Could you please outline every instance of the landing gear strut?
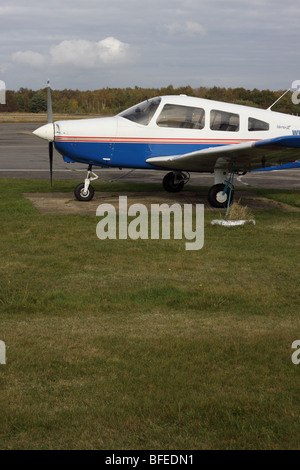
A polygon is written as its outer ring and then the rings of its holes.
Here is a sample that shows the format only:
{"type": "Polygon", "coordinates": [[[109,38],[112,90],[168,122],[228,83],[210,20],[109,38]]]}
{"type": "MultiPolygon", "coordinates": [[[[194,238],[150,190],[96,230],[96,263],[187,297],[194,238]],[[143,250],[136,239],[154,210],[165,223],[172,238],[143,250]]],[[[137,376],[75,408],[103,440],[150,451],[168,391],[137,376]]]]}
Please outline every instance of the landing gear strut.
{"type": "Polygon", "coordinates": [[[174,172],[171,172],[167,173],[163,179],[163,186],[166,191],[175,193],[181,191],[186,183],[189,181],[189,174],[178,171],[174,172]]]}
{"type": "Polygon", "coordinates": [[[95,180],[99,178],[98,177],[93,171],[92,173],[92,165],[88,165],[87,175],[84,182],[77,185],[74,191],[75,198],[79,201],[91,201],[94,196],[94,189],[90,182],[95,180]]]}

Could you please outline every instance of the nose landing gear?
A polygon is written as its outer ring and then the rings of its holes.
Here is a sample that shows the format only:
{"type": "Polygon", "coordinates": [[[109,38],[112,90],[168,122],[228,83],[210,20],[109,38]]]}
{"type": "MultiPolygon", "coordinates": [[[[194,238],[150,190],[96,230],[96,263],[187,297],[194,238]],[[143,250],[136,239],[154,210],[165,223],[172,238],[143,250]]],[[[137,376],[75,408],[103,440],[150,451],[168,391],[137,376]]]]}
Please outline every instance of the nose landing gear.
{"type": "Polygon", "coordinates": [[[90,182],[95,180],[99,178],[98,177],[93,171],[92,173],[92,165],[89,165],[87,172],[87,175],[84,182],[77,185],[74,190],[74,194],[77,200],[80,201],[89,201],[93,199],[94,195],[94,189],[90,182]]]}

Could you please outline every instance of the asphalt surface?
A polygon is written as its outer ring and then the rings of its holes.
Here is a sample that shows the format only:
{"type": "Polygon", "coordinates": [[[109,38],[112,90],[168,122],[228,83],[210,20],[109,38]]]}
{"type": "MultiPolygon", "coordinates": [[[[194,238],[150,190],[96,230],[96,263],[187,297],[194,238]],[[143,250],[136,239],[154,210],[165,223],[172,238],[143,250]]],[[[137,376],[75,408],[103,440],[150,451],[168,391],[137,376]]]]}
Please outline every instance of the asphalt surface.
{"type": "MultiPolygon", "coordinates": [[[[49,179],[48,143],[32,135],[32,131],[44,123],[19,123],[11,124],[0,123],[0,178],[14,178],[49,179]]],[[[244,175],[239,181],[235,180],[235,186],[243,186],[243,183],[259,188],[300,189],[300,169],[266,172],[256,172],[244,175]]],[[[121,170],[117,169],[98,169],[94,166],[93,170],[97,173],[101,180],[118,180],[132,182],[144,182],[161,183],[166,171],[138,170],[129,173],[128,169],[121,170]]],[[[54,149],[53,178],[57,180],[63,179],[83,181],[86,173],[86,165],[74,163],[65,163],[60,155],[54,149]]],[[[191,173],[190,185],[210,186],[214,184],[214,179],[212,174],[191,173]]]]}

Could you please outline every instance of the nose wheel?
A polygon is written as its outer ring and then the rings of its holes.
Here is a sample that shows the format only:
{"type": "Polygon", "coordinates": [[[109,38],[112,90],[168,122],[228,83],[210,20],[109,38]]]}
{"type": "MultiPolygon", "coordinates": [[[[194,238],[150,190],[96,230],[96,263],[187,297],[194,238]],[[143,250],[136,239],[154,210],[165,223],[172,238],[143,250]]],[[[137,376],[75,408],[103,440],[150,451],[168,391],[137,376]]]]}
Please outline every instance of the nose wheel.
{"type": "Polygon", "coordinates": [[[89,165],[86,178],[85,179],[84,183],[81,183],[76,186],[74,190],[74,194],[77,200],[80,201],[89,201],[93,199],[94,195],[95,192],[93,186],[89,183],[92,181],[98,179],[98,176],[93,172],[92,171],[92,165],[89,165]]]}
{"type": "Polygon", "coordinates": [[[74,194],[77,200],[80,201],[91,201],[94,196],[94,190],[93,186],[89,184],[89,186],[87,190],[85,188],[85,184],[83,183],[81,183],[77,185],[74,190],[74,194]]]}

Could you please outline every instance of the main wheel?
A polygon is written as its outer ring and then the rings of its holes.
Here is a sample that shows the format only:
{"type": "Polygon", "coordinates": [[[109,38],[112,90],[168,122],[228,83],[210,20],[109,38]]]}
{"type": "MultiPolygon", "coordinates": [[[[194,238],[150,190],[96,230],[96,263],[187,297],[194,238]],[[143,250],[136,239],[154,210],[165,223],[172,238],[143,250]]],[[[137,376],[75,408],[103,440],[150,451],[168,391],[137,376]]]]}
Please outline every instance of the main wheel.
{"type": "Polygon", "coordinates": [[[177,179],[176,183],[175,181],[175,176],[176,176],[173,172],[169,172],[164,176],[163,181],[162,183],[165,190],[169,192],[177,192],[181,191],[184,186],[184,182],[183,178],[178,181],[178,176],[177,179]]]}
{"type": "MultiPolygon", "coordinates": [[[[217,184],[213,186],[209,189],[208,196],[208,200],[210,204],[214,207],[218,208],[222,208],[227,207],[229,197],[230,193],[230,187],[228,187],[225,194],[223,194],[223,193],[225,186],[224,184],[217,184]]],[[[234,192],[232,189],[231,193],[231,197],[230,202],[231,205],[233,198],[234,192]]]]}
{"type": "Polygon", "coordinates": [[[90,184],[87,191],[85,195],[84,193],[84,183],[79,183],[74,190],[74,194],[77,200],[80,201],[91,201],[94,196],[94,188],[90,184]]]}

